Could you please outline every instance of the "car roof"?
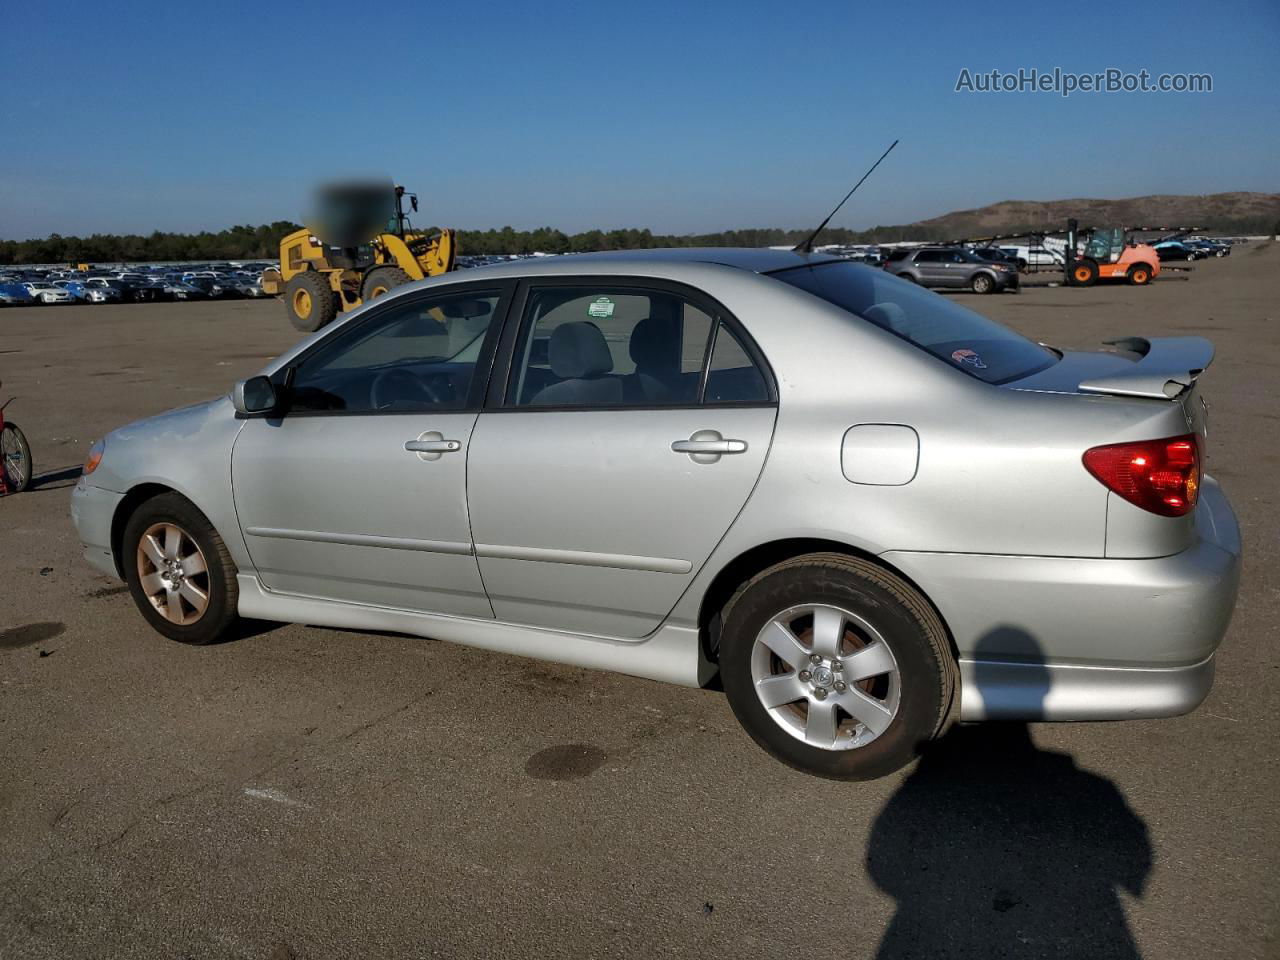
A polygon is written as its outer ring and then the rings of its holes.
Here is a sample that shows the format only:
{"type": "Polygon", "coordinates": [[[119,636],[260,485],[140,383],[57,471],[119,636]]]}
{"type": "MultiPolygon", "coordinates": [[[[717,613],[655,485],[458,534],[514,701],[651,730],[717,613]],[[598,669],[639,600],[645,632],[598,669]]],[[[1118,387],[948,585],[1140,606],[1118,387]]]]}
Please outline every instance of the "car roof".
{"type": "Polygon", "coordinates": [[[708,263],[722,265],[757,273],[765,273],[795,267],[842,260],[825,253],[801,253],[789,249],[709,247],[660,248],[525,258],[476,268],[485,272],[509,272],[525,275],[540,273],[568,275],[573,273],[576,265],[587,264],[594,267],[602,265],[622,271],[632,266],[652,267],[656,264],[668,263],[673,264],[708,263]]]}

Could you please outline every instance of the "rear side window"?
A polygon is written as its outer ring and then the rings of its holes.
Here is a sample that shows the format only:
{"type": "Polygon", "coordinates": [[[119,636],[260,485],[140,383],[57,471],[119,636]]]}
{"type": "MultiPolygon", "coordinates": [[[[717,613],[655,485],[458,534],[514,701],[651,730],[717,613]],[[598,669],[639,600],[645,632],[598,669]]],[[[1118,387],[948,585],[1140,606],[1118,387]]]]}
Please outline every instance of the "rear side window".
{"type": "Polygon", "coordinates": [[[841,261],[775,271],[770,276],[814,295],[909,342],[954,367],[988,383],[1002,383],[1027,377],[1052,365],[1058,359],[1055,354],[1003,326],[945,298],[884,272],[841,261]]]}
{"type": "Polygon", "coordinates": [[[905,249],[891,251],[887,258],[887,262],[896,262],[906,259],[910,251],[905,249]]]}
{"type": "Polygon", "coordinates": [[[765,403],[769,399],[766,381],[746,350],[730,328],[722,322],[718,326],[711,355],[704,402],[711,404],[728,403],[765,403]]]}
{"type": "Polygon", "coordinates": [[[529,293],[506,396],[509,406],[574,408],[695,406],[701,403],[770,403],[768,382],[728,325],[680,293],[631,285],[613,285],[606,281],[600,285],[538,286],[529,293]]]}

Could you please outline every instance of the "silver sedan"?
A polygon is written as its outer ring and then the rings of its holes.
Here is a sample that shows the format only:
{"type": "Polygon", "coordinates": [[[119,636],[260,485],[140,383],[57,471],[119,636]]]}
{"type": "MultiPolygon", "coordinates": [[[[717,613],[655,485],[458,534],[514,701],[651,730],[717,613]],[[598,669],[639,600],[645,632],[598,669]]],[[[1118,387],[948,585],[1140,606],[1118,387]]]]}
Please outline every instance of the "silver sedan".
{"type": "Polygon", "coordinates": [[[719,679],[746,732],[778,760],[822,776],[860,780],[893,772],[950,722],[992,719],[1094,720],[1169,716],[1193,710],[1207,694],[1237,592],[1241,547],[1236,520],[1218,484],[1202,473],[1207,416],[1197,379],[1213,357],[1202,338],[1122,339],[1103,352],[1067,352],[1031,342],[988,319],[883,271],[811,253],[712,249],[546,258],[448,275],[400,288],[318,332],[226,396],[120,428],[95,445],[73,496],[72,512],[90,563],[127,583],[141,615],[166,638],[204,644],[232,634],[238,617],[399,632],[695,686],[719,679]]]}

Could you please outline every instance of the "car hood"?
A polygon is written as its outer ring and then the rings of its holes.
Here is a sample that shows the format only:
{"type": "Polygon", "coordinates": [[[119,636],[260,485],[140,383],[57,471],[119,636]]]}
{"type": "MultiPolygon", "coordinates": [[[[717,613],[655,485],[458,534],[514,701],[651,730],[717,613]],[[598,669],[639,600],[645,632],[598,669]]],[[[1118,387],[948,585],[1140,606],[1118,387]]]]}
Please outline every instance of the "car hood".
{"type": "Polygon", "coordinates": [[[241,424],[236,420],[230,397],[224,395],[130,423],[106,434],[103,460],[88,480],[92,485],[118,492],[126,492],[138,483],[155,482],[183,491],[182,476],[208,471],[210,463],[225,463],[231,443],[241,424]]]}
{"type": "Polygon", "coordinates": [[[222,406],[232,409],[229,396],[224,395],[216,398],[191,404],[135,421],[118,428],[107,435],[108,443],[112,440],[129,441],[145,435],[180,437],[196,429],[222,406]]]}

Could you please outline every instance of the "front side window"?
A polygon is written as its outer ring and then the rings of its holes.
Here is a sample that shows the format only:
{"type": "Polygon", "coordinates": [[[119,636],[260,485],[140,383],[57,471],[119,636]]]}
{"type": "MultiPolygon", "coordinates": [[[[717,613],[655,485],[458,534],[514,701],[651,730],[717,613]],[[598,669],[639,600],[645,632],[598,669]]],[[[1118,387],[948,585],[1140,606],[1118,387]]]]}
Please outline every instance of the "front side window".
{"type": "Polygon", "coordinates": [[[880,271],[846,263],[829,263],[808,267],[796,267],[774,272],[770,276],[814,295],[900,337],[954,367],[987,382],[1000,383],[1023,378],[1053,365],[1058,355],[999,324],[934,293],[880,271]]]}
{"type": "Polygon", "coordinates": [[[468,406],[485,341],[501,299],[500,291],[467,291],[398,301],[376,316],[337,333],[297,365],[293,377],[289,411],[339,411],[349,413],[392,413],[425,410],[459,410],[468,406]]]}
{"type": "Polygon", "coordinates": [[[601,284],[535,287],[529,294],[508,388],[507,404],[526,407],[639,407],[690,406],[705,402],[769,402],[768,390],[739,384],[740,380],[762,385],[767,382],[741,345],[723,322],[709,312],[710,308],[673,291],[601,284]],[[725,331],[723,349],[717,331],[725,331]]]}

